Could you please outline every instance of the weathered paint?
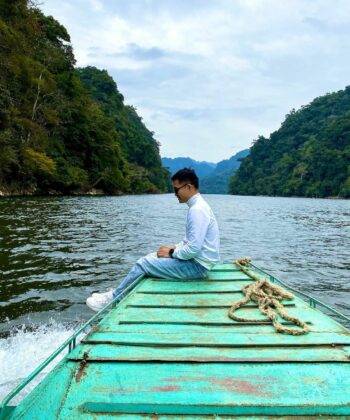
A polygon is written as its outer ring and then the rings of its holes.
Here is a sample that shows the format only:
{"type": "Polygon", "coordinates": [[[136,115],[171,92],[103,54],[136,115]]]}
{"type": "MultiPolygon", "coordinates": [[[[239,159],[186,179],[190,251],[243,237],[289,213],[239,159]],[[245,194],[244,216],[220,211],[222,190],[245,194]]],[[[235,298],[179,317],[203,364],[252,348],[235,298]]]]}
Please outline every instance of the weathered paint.
{"type": "Polygon", "coordinates": [[[243,352],[241,347],[192,347],[189,351],[189,347],[136,346],[105,344],[82,344],[70,353],[69,359],[77,361],[84,360],[85,354],[88,353],[87,361],[142,361],[146,360],[153,361],[178,362],[184,361],[193,362],[233,362],[237,363],[246,362],[309,362],[313,363],[318,362],[345,362],[350,363],[350,345],[346,346],[341,345],[335,346],[330,345],[322,347],[317,346],[289,347],[277,347],[272,352],[270,347],[251,347],[245,348],[243,352]]]}
{"type": "Polygon", "coordinates": [[[346,328],[298,298],[286,302],[286,310],[308,322],[311,330],[310,334],[299,336],[277,334],[271,325],[267,324],[255,304],[238,310],[240,316],[261,321],[246,323],[233,321],[227,317],[227,308],[243,296],[240,289],[251,281],[232,264],[220,264],[215,267],[207,281],[172,281],[144,279],[120,306],[110,311],[92,332],[74,349],[59,364],[25,400],[9,414],[9,418],[38,419],[48,418],[67,419],[117,419],[178,419],[185,415],[187,420],[214,418],[226,419],[247,418],[251,419],[274,418],[310,418],[321,415],[325,418],[345,418],[350,415],[350,333],[346,328]]]}
{"type": "MultiPolygon", "coordinates": [[[[57,372],[49,387],[43,383],[31,397],[30,406],[28,413],[22,412],[25,418],[40,418],[40,414],[50,406],[58,418],[67,418],[75,412],[79,419],[78,410],[82,407],[84,412],[121,412],[132,413],[187,414],[264,415],[273,414],[288,415],[292,410],[297,415],[345,415],[349,413],[349,396],[344,390],[350,376],[350,364],[332,363],[317,364],[307,363],[277,363],[273,365],[265,363],[211,363],[172,363],[171,365],[164,363],[140,362],[134,363],[130,362],[120,363],[107,362],[99,363],[91,362],[86,365],[86,377],[80,381],[72,380],[63,405],[57,406],[55,389],[60,387],[60,379],[64,376],[64,372],[57,372]],[[163,387],[163,392],[159,391],[158,387],[163,387]]],[[[70,361],[65,365],[78,370],[78,363],[70,361]]]]}
{"type": "MultiPolygon", "coordinates": [[[[173,295],[153,294],[151,300],[148,294],[138,293],[133,298],[132,303],[127,304],[126,308],[133,307],[177,307],[192,308],[190,307],[208,308],[212,307],[227,308],[231,307],[234,302],[243,297],[243,293],[221,293],[219,294],[211,293],[203,295],[173,295]]],[[[295,306],[294,301],[283,301],[284,306],[295,306]]],[[[256,303],[251,302],[245,306],[257,307],[256,303]]]]}
{"type": "Polygon", "coordinates": [[[230,332],[220,334],[216,334],[214,330],[204,336],[202,333],[187,333],[186,335],[180,334],[164,333],[160,334],[154,333],[119,333],[114,332],[104,333],[96,332],[82,341],[85,343],[110,343],[126,345],[146,345],[179,346],[220,347],[252,347],[259,346],[272,347],[295,346],[313,346],[346,345],[350,345],[350,335],[342,333],[316,333],[303,336],[293,336],[274,333],[248,334],[237,334],[230,332]]]}
{"type": "MultiPolygon", "coordinates": [[[[241,271],[234,271],[228,270],[224,271],[223,270],[219,271],[211,271],[209,272],[207,277],[209,280],[222,281],[251,281],[251,278],[241,271]]],[[[167,278],[152,278],[154,277],[148,279],[153,282],[175,282],[179,281],[177,279],[167,278]]],[[[199,281],[204,281],[202,280],[196,280],[199,281]]],[[[196,281],[195,279],[191,281],[196,281]]]]}
{"type": "Polygon", "coordinates": [[[140,293],[157,294],[196,294],[219,293],[225,293],[236,292],[242,295],[241,288],[249,283],[249,281],[220,281],[210,280],[202,281],[196,280],[184,282],[176,281],[167,282],[165,281],[157,281],[149,280],[151,281],[146,281],[140,284],[140,293]]]}

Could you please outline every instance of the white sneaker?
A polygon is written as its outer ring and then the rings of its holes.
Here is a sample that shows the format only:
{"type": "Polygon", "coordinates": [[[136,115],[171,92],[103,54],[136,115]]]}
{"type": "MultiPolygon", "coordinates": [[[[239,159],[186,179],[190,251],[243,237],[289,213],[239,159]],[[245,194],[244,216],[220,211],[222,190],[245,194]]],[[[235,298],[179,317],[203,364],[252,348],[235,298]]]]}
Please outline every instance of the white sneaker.
{"type": "Polygon", "coordinates": [[[86,300],[86,303],[89,308],[96,312],[98,312],[102,309],[108,304],[113,301],[114,297],[113,296],[113,290],[110,290],[104,293],[95,293],[86,300]]]}
{"type": "MultiPolygon", "coordinates": [[[[92,293],[92,296],[99,296],[106,293],[107,292],[103,293],[99,293],[96,292],[92,293]]],[[[116,289],[112,288],[108,288],[107,291],[108,292],[112,291],[112,292],[116,289]]]]}

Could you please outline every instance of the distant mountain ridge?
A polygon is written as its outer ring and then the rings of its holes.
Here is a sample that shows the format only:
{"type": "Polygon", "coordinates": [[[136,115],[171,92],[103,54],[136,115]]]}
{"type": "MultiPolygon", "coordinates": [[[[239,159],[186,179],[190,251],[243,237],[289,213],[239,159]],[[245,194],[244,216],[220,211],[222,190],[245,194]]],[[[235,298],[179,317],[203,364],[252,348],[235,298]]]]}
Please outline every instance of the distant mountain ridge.
{"type": "Polygon", "coordinates": [[[217,164],[209,162],[203,161],[197,161],[193,159],[188,157],[184,157],[170,158],[165,157],[161,159],[163,168],[168,168],[172,174],[185,167],[194,169],[196,173],[199,178],[203,178],[211,174],[216,167],[217,164]]]}
{"type": "Polygon", "coordinates": [[[197,161],[188,157],[169,158],[165,157],[161,159],[163,167],[169,169],[172,175],[179,170],[185,167],[188,167],[194,169],[199,178],[201,192],[209,194],[224,194],[228,193],[228,185],[230,177],[233,176],[239,167],[242,159],[249,154],[249,149],[245,149],[232,156],[231,158],[218,162],[217,164],[205,161],[197,161]]]}
{"type": "Polygon", "coordinates": [[[228,194],[228,187],[230,179],[236,172],[240,166],[241,160],[248,156],[249,152],[249,149],[244,149],[231,157],[231,158],[218,162],[213,172],[203,179],[201,183],[201,190],[203,193],[228,194]]]}

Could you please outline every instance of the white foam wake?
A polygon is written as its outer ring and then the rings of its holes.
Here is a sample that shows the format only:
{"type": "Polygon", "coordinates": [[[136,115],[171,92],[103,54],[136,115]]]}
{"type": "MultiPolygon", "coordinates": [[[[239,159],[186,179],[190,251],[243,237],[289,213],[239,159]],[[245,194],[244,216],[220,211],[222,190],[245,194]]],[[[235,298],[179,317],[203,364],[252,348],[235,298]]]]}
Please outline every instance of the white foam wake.
{"type": "MultiPolygon", "coordinates": [[[[29,329],[23,325],[22,327],[12,329],[9,337],[0,340],[0,401],[32,372],[66,340],[72,335],[78,326],[72,326],[59,324],[52,319],[48,325],[43,325],[34,329],[29,329]]],[[[64,350],[29,384],[14,399],[10,401],[9,405],[15,405],[36,386],[57,363],[67,354],[68,350],[64,350]]]]}

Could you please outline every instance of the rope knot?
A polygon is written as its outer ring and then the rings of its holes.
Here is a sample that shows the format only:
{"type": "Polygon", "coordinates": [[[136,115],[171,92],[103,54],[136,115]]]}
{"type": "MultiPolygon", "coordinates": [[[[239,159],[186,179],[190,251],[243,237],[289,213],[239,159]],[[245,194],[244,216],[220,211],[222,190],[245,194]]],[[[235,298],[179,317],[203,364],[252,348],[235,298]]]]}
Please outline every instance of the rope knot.
{"type": "Polygon", "coordinates": [[[251,273],[247,269],[249,266],[250,258],[245,258],[234,261],[240,270],[256,281],[242,288],[245,297],[236,302],[228,311],[228,316],[235,321],[244,322],[261,322],[260,319],[251,320],[236,316],[233,313],[250,301],[256,302],[261,313],[267,316],[267,320],[271,321],[277,332],[293,335],[300,335],[308,333],[309,329],[306,323],[297,318],[290,315],[286,312],[281,301],[286,299],[290,300],[294,298],[294,295],[282,288],[269,282],[268,279],[261,279],[251,273]],[[283,326],[278,320],[278,316],[287,321],[289,321],[301,327],[301,329],[290,329],[283,326]]]}

